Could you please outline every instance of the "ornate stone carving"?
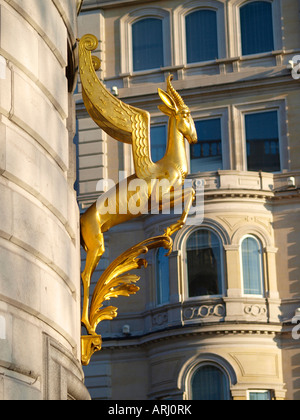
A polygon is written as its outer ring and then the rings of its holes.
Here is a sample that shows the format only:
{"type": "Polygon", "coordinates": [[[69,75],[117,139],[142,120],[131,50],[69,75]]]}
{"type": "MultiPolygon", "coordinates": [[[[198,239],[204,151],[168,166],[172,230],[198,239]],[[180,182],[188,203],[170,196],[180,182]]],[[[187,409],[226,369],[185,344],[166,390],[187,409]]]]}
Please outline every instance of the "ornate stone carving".
{"type": "Polygon", "coordinates": [[[244,307],[244,311],[247,315],[251,315],[254,317],[256,317],[265,316],[267,311],[265,305],[251,304],[249,305],[245,305],[244,307]]]}
{"type": "Polygon", "coordinates": [[[203,305],[196,307],[188,307],[183,310],[183,316],[184,320],[190,320],[199,318],[206,319],[210,317],[217,318],[221,318],[225,316],[225,312],[226,312],[224,304],[217,304],[215,305],[203,305]]]}
{"type": "Polygon", "coordinates": [[[153,315],[152,320],[152,324],[154,327],[157,326],[162,326],[162,325],[167,323],[168,321],[168,313],[166,312],[162,312],[164,313],[160,313],[153,315]]]}

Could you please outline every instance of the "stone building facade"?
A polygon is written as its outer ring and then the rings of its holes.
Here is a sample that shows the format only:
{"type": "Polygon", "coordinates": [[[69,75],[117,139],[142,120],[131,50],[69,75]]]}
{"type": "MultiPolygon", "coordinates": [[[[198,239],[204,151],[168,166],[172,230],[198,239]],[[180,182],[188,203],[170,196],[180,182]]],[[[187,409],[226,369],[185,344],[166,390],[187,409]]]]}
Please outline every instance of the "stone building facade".
{"type": "Polygon", "coordinates": [[[80,2],[73,0],[0,0],[0,196],[1,200],[0,221],[0,399],[8,400],[73,399],[89,399],[89,394],[83,383],[80,346],[80,296],[79,215],[74,184],[76,175],[75,166],[75,148],[73,142],[75,130],[75,108],[73,96],[73,88],[76,75],[76,56],[77,8],[80,2]]]}
{"type": "MultiPolygon", "coordinates": [[[[103,337],[103,349],[93,357],[92,362],[85,371],[87,385],[94,399],[296,399],[300,399],[299,376],[300,357],[297,330],[297,310],[300,305],[300,269],[299,260],[300,238],[300,155],[299,136],[300,90],[297,60],[300,50],[299,4],[298,0],[219,0],[105,1],[85,0],[79,22],[79,34],[92,33],[100,39],[98,54],[103,63],[98,75],[112,92],[125,102],[151,112],[152,121],[153,156],[164,147],[164,135],[167,119],[157,108],[160,103],[156,88],[165,89],[165,79],[170,72],[174,75],[174,85],[190,108],[198,130],[199,144],[193,148],[187,147],[191,180],[204,180],[204,221],[200,224],[192,223],[184,227],[174,238],[174,249],[167,263],[162,254],[149,254],[149,268],[141,272],[140,289],[137,295],[113,302],[119,309],[118,319],[103,324],[99,331],[103,337]]],[[[130,146],[120,144],[103,133],[88,117],[81,100],[79,83],[77,96],[78,150],[78,200],[82,212],[98,197],[97,184],[100,179],[118,180],[119,172],[130,174],[134,171],[130,146]]],[[[106,236],[106,252],[94,277],[94,284],[106,265],[130,246],[148,237],[161,233],[174,217],[152,215],[114,228],[106,236]]]]}

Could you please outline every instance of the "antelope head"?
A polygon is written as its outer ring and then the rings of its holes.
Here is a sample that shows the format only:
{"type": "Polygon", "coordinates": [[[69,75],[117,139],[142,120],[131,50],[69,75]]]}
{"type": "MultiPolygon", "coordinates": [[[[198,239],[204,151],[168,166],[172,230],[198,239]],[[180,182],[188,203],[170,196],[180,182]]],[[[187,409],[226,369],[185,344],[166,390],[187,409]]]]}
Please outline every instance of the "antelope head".
{"type": "Polygon", "coordinates": [[[175,117],[176,121],[176,128],[187,140],[191,144],[197,143],[197,134],[194,122],[189,109],[185,104],[182,98],[172,85],[173,76],[169,75],[167,82],[167,92],[166,92],[158,88],[159,95],[163,102],[163,104],[158,107],[162,112],[170,117],[175,117]]]}

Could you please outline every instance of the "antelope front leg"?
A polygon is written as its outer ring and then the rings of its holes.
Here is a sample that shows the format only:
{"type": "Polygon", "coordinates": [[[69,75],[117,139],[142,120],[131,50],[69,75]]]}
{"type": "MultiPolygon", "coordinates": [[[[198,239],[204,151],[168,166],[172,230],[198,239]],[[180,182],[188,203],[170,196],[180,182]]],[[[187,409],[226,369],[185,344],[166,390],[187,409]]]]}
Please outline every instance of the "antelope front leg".
{"type": "Polygon", "coordinates": [[[178,223],[173,224],[165,230],[165,234],[166,236],[170,236],[172,235],[179,230],[185,225],[190,209],[195,198],[195,193],[194,189],[191,189],[191,191],[187,200],[185,204],[185,207],[181,217],[177,222],[178,223]]]}

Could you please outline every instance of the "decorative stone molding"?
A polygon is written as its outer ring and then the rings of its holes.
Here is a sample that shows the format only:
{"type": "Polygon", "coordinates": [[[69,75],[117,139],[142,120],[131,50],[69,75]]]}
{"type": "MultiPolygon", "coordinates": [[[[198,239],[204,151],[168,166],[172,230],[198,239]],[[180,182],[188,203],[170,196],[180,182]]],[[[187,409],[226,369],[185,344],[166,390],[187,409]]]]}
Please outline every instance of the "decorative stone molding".
{"type": "Polygon", "coordinates": [[[183,319],[186,320],[198,319],[219,318],[223,318],[225,315],[226,310],[225,309],[225,305],[223,304],[218,304],[214,305],[203,305],[196,307],[188,307],[184,309],[183,310],[183,319]]]}
{"type": "Polygon", "coordinates": [[[168,313],[166,312],[162,312],[157,314],[152,317],[152,323],[153,327],[160,327],[168,322],[168,313]]]}
{"type": "Polygon", "coordinates": [[[251,305],[245,305],[244,308],[244,312],[248,315],[252,315],[253,317],[257,317],[266,316],[267,312],[265,305],[261,305],[255,304],[251,305]]]}

